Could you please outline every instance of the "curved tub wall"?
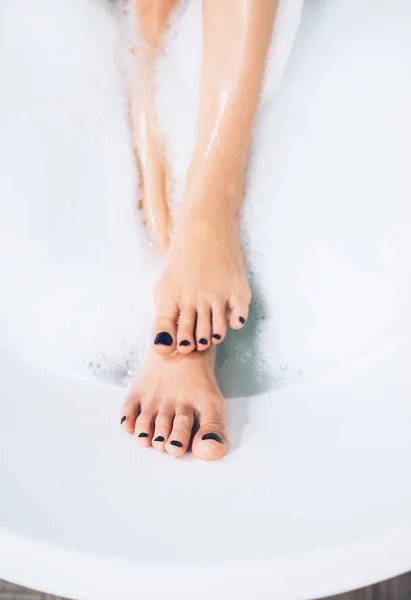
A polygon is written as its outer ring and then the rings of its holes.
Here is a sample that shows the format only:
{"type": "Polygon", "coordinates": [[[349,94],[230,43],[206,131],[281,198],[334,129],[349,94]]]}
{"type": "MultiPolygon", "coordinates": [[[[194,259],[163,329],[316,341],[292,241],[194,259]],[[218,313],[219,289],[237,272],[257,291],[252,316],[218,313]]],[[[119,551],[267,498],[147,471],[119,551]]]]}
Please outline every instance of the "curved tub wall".
{"type": "MultiPolygon", "coordinates": [[[[231,452],[225,460],[213,465],[141,451],[118,427],[118,409],[124,390],[102,382],[75,378],[71,369],[123,383],[130,378],[146,339],[150,284],[159,266],[152,258],[135,216],[133,170],[116,49],[118,44],[116,20],[96,2],[43,0],[33,5],[22,0],[3,0],[0,6],[0,69],[4,80],[0,100],[0,333],[0,483],[0,577],[69,597],[96,600],[134,597],[136,580],[142,593],[156,600],[177,590],[179,600],[188,600],[199,580],[198,600],[216,598],[304,600],[356,588],[410,569],[409,548],[411,538],[409,457],[411,452],[410,353],[410,252],[411,60],[409,29],[411,6],[407,0],[306,0],[301,30],[280,90],[273,94],[281,73],[271,57],[250,167],[250,182],[243,222],[255,290],[254,314],[247,335],[232,337],[219,359],[225,391],[235,398],[228,399],[231,452]],[[276,391],[252,397],[243,396],[270,387],[276,391]]],[[[198,23],[198,3],[182,12],[182,36],[170,39],[170,53],[159,77],[173,110],[166,136],[178,187],[182,186],[195,116],[194,103],[198,56],[184,50],[198,23]],[[177,75],[194,87],[172,86],[177,75]]],[[[300,3],[283,2],[284,27],[297,28],[300,3]]]]}
{"type": "Polygon", "coordinates": [[[386,345],[381,352],[317,385],[301,385],[246,400],[229,400],[231,452],[225,460],[211,465],[187,458],[179,461],[155,452],[138,451],[132,438],[124,435],[118,425],[118,407],[123,391],[107,384],[56,375],[1,353],[2,394],[9,401],[1,405],[0,434],[0,470],[3,492],[0,507],[0,577],[56,594],[86,600],[110,599],[118,594],[127,599],[135,597],[135,580],[146,597],[189,600],[199,580],[198,599],[217,598],[306,600],[357,588],[411,569],[409,546],[411,538],[409,456],[410,452],[411,386],[407,373],[411,351],[410,335],[386,345]]]}

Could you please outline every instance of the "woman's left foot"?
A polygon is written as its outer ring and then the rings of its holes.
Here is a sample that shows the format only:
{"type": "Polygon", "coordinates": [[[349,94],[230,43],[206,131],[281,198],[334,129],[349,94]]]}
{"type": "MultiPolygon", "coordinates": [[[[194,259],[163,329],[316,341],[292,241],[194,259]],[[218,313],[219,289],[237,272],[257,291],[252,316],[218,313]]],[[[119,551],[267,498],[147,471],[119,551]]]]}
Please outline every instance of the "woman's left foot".
{"type": "Polygon", "coordinates": [[[181,211],[176,224],[166,268],[156,287],[155,299],[156,307],[156,315],[153,340],[156,352],[165,355],[177,350],[182,354],[188,354],[195,350],[204,352],[212,345],[221,343],[226,336],[227,321],[232,329],[241,329],[245,324],[248,316],[251,293],[248,283],[244,254],[241,246],[238,216],[226,210],[224,206],[225,199],[222,197],[221,204],[214,204],[215,208],[202,204],[196,204],[181,211]]]}

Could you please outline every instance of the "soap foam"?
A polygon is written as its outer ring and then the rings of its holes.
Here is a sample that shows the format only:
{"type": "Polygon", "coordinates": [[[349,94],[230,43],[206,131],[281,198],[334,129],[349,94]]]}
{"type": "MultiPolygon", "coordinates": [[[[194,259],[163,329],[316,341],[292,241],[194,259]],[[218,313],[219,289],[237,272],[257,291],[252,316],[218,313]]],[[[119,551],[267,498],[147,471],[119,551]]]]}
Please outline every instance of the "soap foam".
{"type": "MultiPolygon", "coordinates": [[[[253,309],[245,333],[233,333],[219,351],[218,366],[225,394],[242,395],[320,375],[341,361],[366,352],[410,325],[410,302],[411,176],[408,165],[411,154],[411,6],[407,0],[373,3],[368,0],[306,0],[302,25],[283,82],[278,90],[299,18],[300,1],[282,0],[275,41],[270,54],[249,169],[248,188],[242,223],[254,295],[253,309]]],[[[3,0],[0,10],[0,68],[3,80],[0,102],[0,270],[2,289],[0,301],[1,343],[13,351],[53,368],[102,377],[123,385],[129,381],[141,364],[150,333],[152,287],[162,264],[153,254],[136,210],[137,185],[127,121],[126,80],[127,15],[116,4],[93,0],[40,0],[33,6],[23,0],[3,0]]],[[[201,57],[201,2],[183,3],[174,20],[159,71],[158,106],[167,154],[175,179],[173,203],[180,201],[195,136],[201,57]]]]}

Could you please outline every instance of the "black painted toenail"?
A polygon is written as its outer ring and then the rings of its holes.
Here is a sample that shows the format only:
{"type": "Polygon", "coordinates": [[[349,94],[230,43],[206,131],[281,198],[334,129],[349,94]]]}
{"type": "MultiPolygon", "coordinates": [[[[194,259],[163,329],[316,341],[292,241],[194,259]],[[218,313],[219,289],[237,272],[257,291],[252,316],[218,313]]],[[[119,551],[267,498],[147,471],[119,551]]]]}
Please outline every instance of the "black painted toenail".
{"type": "Polygon", "coordinates": [[[207,345],[208,343],[207,339],[203,338],[202,337],[199,341],[199,343],[203,345],[207,345]]]}
{"type": "Polygon", "coordinates": [[[121,419],[120,424],[124,424],[122,423],[126,420],[126,416],[123,416],[121,419]]]}
{"type": "Polygon", "coordinates": [[[217,434],[213,433],[208,433],[204,435],[203,434],[202,440],[204,441],[209,440],[213,440],[217,442],[222,444],[223,442],[222,440],[217,434]]]}
{"type": "Polygon", "coordinates": [[[138,437],[141,438],[147,438],[148,436],[148,434],[144,432],[140,433],[138,437]]]}
{"type": "Polygon", "coordinates": [[[244,317],[239,317],[239,320],[241,324],[245,324],[246,321],[244,317]]]}
{"type": "Polygon", "coordinates": [[[213,334],[213,336],[212,337],[217,340],[220,340],[222,336],[218,334],[213,334]]]}
{"type": "Polygon", "coordinates": [[[174,440],[170,442],[172,446],[182,447],[183,445],[180,441],[174,440]]]}
{"type": "Polygon", "coordinates": [[[156,345],[160,345],[171,346],[173,342],[173,339],[171,335],[167,332],[160,332],[162,333],[158,333],[155,339],[154,344],[156,345]]]}
{"type": "Polygon", "coordinates": [[[154,442],[164,442],[165,440],[166,439],[162,436],[157,436],[159,437],[155,438],[154,442]]]}
{"type": "Polygon", "coordinates": [[[187,340],[183,340],[180,342],[180,346],[189,346],[190,344],[191,343],[187,340]]]}

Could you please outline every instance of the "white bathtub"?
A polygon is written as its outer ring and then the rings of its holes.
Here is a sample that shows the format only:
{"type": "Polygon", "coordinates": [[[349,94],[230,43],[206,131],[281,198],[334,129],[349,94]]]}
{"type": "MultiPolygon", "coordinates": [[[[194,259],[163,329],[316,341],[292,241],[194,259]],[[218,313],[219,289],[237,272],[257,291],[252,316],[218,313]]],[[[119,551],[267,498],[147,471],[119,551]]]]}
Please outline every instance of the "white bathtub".
{"type": "MultiPolygon", "coordinates": [[[[6,0],[0,10],[1,63],[6,83],[0,102],[0,124],[8,139],[0,145],[0,280],[3,285],[0,308],[0,577],[30,587],[79,600],[146,599],[308,600],[364,586],[411,570],[411,321],[410,317],[411,193],[409,170],[411,119],[409,1],[341,0],[307,0],[302,30],[287,78],[274,100],[267,89],[258,128],[246,217],[257,223],[259,210],[272,226],[273,250],[260,261],[275,283],[261,344],[275,334],[272,350],[279,372],[253,393],[228,399],[231,452],[222,462],[209,464],[186,457],[180,460],[141,449],[120,429],[118,411],[125,390],[91,376],[84,359],[95,357],[95,343],[105,350],[138,333],[141,322],[131,326],[131,298],[125,293],[132,264],[128,245],[106,249],[128,226],[128,211],[112,204],[113,193],[128,194],[133,182],[121,106],[102,75],[100,47],[90,45],[83,60],[87,37],[100,26],[113,36],[104,55],[115,72],[113,27],[85,1],[42,0],[34,10],[49,22],[44,44],[33,27],[33,7],[22,0],[6,0]],[[88,220],[89,210],[104,219],[106,239],[99,230],[95,248],[81,230],[81,218],[88,220]],[[99,293],[108,298],[106,307],[88,313],[82,297],[99,293]],[[36,204],[27,199],[31,185],[40,204],[40,192],[48,208],[47,223],[36,218],[36,204]],[[254,199],[272,192],[277,212],[269,215],[267,205],[254,199]],[[74,278],[76,268],[96,283],[96,293],[74,278]],[[96,86],[102,105],[81,96],[83,88],[96,86]],[[111,177],[104,168],[120,153],[119,168],[111,177]],[[345,52],[339,55],[335,32],[342,30],[340,43],[350,37],[345,52]],[[78,146],[77,132],[89,129],[88,146],[78,146]],[[374,132],[370,116],[381,116],[381,139],[374,132]],[[102,287],[100,258],[110,274],[102,287]],[[353,139],[344,136],[354,122],[359,134],[353,139]],[[46,163],[54,155],[63,154],[62,162],[46,163]],[[267,162],[268,150],[276,157],[273,168],[267,162]],[[60,271],[47,257],[54,252],[60,271]],[[335,209],[345,197],[346,212],[335,209]],[[367,68],[363,79],[356,59],[367,68]],[[327,73],[339,74],[330,86],[327,73]],[[92,165],[86,157],[100,153],[92,165]],[[109,314],[112,328],[103,330],[109,314]],[[66,97],[65,116],[59,103],[66,97]],[[35,86],[44,71],[44,83],[35,86]]],[[[177,178],[182,176],[190,147],[189,134],[182,150],[171,140],[177,178]]],[[[242,361],[225,367],[236,376],[236,389],[249,389],[249,374],[242,361]]],[[[252,341],[242,336],[230,349],[239,352],[252,341]]],[[[180,97],[195,112],[190,91],[180,97]]],[[[299,10],[295,2],[291,21],[296,25],[299,10]]],[[[251,240],[252,251],[259,252],[258,239],[251,240]]],[[[135,233],[131,227],[123,236],[130,240],[135,233]]],[[[183,75],[193,67],[181,62],[183,75]]],[[[177,112],[171,116],[179,127],[177,112]]]]}

